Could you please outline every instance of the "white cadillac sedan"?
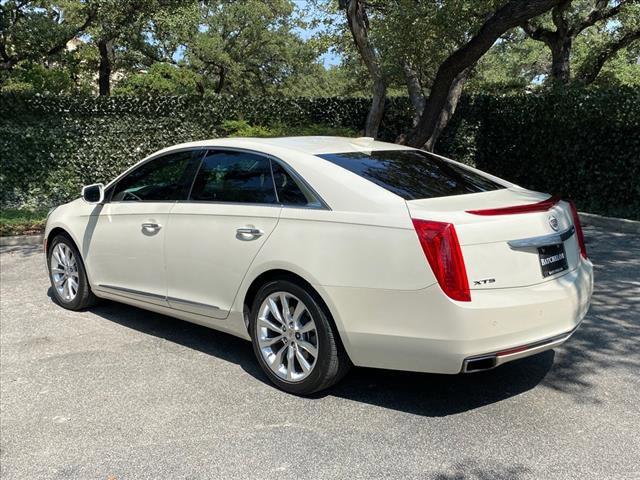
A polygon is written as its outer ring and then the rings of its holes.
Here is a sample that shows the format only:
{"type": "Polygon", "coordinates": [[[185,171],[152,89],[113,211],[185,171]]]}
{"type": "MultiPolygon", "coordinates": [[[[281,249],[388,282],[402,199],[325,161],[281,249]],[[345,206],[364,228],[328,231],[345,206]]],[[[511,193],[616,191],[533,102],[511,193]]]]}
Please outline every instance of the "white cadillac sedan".
{"type": "Polygon", "coordinates": [[[295,394],[308,394],[334,385],[352,365],[447,374],[481,371],[558,346],[571,336],[588,310],[593,286],[593,269],[587,255],[577,212],[572,203],[526,189],[461,164],[424,151],[365,138],[295,137],[267,139],[251,138],[216,139],[173,146],[149,156],[105,186],[98,184],[84,187],[81,198],[54,209],[48,217],[44,245],[53,294],[60,305],[71,310],[87,308],[97,297],[118,301],[224,331],[251,341],[260,367],[278,387],[295,394]]]}

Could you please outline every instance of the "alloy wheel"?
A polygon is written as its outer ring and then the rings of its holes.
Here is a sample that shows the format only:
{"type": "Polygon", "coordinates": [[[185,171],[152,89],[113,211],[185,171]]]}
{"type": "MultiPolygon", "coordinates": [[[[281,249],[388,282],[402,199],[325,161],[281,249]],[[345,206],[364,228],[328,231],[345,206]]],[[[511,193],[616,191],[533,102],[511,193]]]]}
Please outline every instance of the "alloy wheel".
{"type": "Polygon", "coordinates": [[[73,301],[77,294],[79,289],[79,277],[77,260],[71,248],[67,244],[60,242],[54,248],[50,260],[50,269],[53,282],[59,296],[63,301],[68,302],[73,301]]]}
{"type": "Polygon", "coordinates": [[[262,357],[272,372],[282,379],[289,382],[300,382],[309,376],[317,362],[318,354],[318,336],[315,322],[306,305],[297,297],[287,292],[276,292],[269,295],[262,303],[258,311],[257,324],[257,340],[262,357]]]}

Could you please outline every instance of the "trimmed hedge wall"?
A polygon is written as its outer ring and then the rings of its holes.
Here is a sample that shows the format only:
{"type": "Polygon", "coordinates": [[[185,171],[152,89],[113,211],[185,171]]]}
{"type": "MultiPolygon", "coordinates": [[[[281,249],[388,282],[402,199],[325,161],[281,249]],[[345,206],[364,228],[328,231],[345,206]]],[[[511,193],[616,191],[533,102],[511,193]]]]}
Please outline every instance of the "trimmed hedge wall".
{"type": "MultiPolygon", "coordinates": [[[[293,133],[297,127],[312,124],[360,129],[367,114],[368,100],[359,98],[270,98],[112,97],[104,98],[0,95],[0,206],[35,208],[56,204],[77,196],[81,184],[109,180],[125,168],[153,151],[175,143],[219,136],[225,120],[241,119],[255,125],[286,124],[293,133]]],[[[437,151],[533,189],[563,194],[575,199],[582,211],[640,219],[640,91],[631,89],[599,90],[580,89],[508,97],[480,96],[463,98],[451,123],[438,145],[437,151]]],[[[410,103],[404,98],[389,99],[380,137],[391,142],[409,126],[411,115],[410,103]]]]}

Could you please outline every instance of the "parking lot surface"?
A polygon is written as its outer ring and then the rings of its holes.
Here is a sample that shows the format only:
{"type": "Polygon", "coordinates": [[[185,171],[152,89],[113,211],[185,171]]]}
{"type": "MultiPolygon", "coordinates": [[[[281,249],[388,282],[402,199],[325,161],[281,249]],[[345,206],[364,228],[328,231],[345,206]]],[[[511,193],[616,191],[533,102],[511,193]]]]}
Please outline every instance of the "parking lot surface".
{"type": "Polygon", "coordinates": [[[536,478],[617,479],[640,478],[640,237],[586,228],[589,253],[595,265],[596,287],[591,309],[580,330],[563,347],[480,374],[449,376],[357,369],[335,387],[312,398],[299,398],[274,389],[258,368],[249,343],[218,332],[120,304],[106,302],[88,311],[74,314],[56,305],[51,298],[40,247],[7,247],[0,249],[0,475],[2,479],[255,478],[349,478],[521,479],[536,478]]]}

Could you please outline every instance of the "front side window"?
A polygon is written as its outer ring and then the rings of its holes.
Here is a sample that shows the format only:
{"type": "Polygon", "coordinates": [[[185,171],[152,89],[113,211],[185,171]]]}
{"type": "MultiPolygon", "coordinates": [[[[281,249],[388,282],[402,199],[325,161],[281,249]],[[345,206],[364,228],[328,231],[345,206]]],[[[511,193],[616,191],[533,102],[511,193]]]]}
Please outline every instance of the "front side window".
{"type": "Polygon", "coordinates": [[[206,201],[271,204],[277,202],[269,159],[263,156],[239,151],[211,151],[204,157],[199,171],[195,179],[191,193],[190,200],[199,201],[206,201]]]}
{"type": "Polygon", "coordinates": [[[190,185],[188,167],[192,157],[199,154],[194,151],[180,151],[182,152],[171,153],[147,162],[120,180],[115,186],[111,200],[124,202],[133,201],[172,201],[186,199],[190,185]]]}
{"type": "Polygon", "coordinates": [[[392,192],[407,200],[432,198],[458,195],[488,191],[507,188],[485,176],[451,162],[442,159],[436,156],[420,150],[385,150],[387,151],[353,152],[317,155],[320,157],[344,168],[392,192]]]}

